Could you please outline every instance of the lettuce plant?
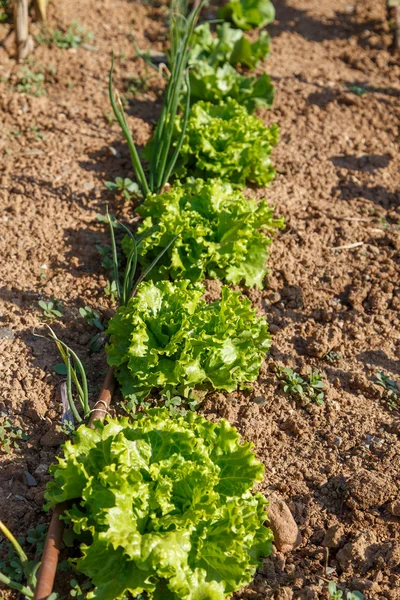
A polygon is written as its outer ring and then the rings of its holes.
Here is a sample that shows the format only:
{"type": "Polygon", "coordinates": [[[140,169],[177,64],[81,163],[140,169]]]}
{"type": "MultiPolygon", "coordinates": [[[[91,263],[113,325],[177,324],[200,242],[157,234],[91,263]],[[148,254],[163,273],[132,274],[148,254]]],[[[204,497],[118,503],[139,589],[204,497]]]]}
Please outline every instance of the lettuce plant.
{"type": "MultiPolygon", "coordinates": [[[[152,271],[150,276],[153,280],[165,278],[180,279],[189,279],[193,282],[202,281],[207,277],[220,279],[232,283],[244,282],[245,286],[262,288],[263,280],[266,274],[267,246],[272,242],[267,233],[283,226],[283,219],[275,219],[272,208],[263,199],[259,204],[254,200],[246,199],[240,191],[234,190],[230,184],[215,180],[204,181],[199,179],[182,185],[178,183],[162,195],[149,195],[137,211],[144,219],[137,232],[142,238],[140,249],[139,261],[143,268],[147,268],[174,237],[176,239],[159,261],[156,269],[152,271]]],[[[132,240],[127,236],[122,244],[128,256],[131,251],[132,240]]]]}
{"type": "Polygon", "coordinates": [[[250,444],[242,442],[237,431],[225,419],[216,424],[190,412],[184,417],[171,417],[166,409],[155,409],[138,416],[131,422],[127,419],[98,422],[94,430],[82,425],[77,431],[73,441],[64,443],[64,456],[50,469],[55,480],[48,484],[46,493],[47,509],[62,501],[74,501],[65,514],[65,520],[81,540],[80,555],[73,563],[76,569],[91,579],[94,589],[88,597],[104,600],[113,600],[131,596],[136,599],[143,591],[149,600],[221,600],[250,582],[262,556],[268,556],[271,552],[272,532],[264,526],[266,499],[259,493],[252,494],[253,485],[263,479],[263,466],[255,457],[250,444]]]}
{"type": "MultiPolygon", "coordinates": [[[[205,179],[216,177],[243,186],[249,181],[262,186],[267,184],[275,177],[275,171],[271,164],[270,155],[278,140],[278,128],[276,124],[268,127],[258,118],[248,114],[247,109],[234,100],[230,99],[219,105],[214,105],[204,102],[199,102],[192,107],[175,172],[181,178],[189,175],[205,179]]],[[[176,122],[176,138],[179,139],[183,120],[178,118],[176,122]]]]}
{"type": "Polygon", "coordinates": [[[204,61],[200,61],[189,71],[190,91],[190,99],[193,104],[202,100],[216,104],[231,98],[235,100],[241,105],[245,107],[248,113],[252,114],[256,108],[271,108],[274,97],[274,89],[269,76],[265,73],[260,77],[247,77],[241,74],[233,67],[227,63],[220,67],[215,67],[204,61]]]}
{"type": "Polygon", "coordinates": [[[244,30],[263,27],[275,19],[275,10],[271,0],[231,0],[221,7],[218,13],[219,18],[232,21],[238,27],[244,30]]]}
{"type": "Polygon", "coordinates": [[[199,284],[190,285],[190,280],[182,280],[174,283],[168,281],[140,283],[136,295],[128,301],[126,307],[121,305],[109,323],[110,344],[106,347],[108,363],[116,368],[116,373],[123,395],[134,401],[139,402],[146,398],[155,387],[163,393],[175,389],[186,398],[192,388],[204,389],[211,388],[232,391],[257,379],[262,362],[270,345],[267,321],[257,316],[248,299],[226,287],[222,288],[222,299],[208,304],[201,298],[205,289],[199,284]]]}
{"type": "Polygon", "coordinates": [[[260,60],[264,58],[269,54],[270,44],[270,35],[265,31],[260,32],[258,39],[252,44],[240,29],[236,29],[226,22],[216,27],[216,34],[215,38],[212,34],[209,22],[205,22],[195,28],[194,32],[191,39],[191,47],[189,57],[189,64],[194,65],[200,61],[204,61],[216,68],[226,63],[233,65],[240,64],[249,68],[254,69],[258,64],[260,60]]]}

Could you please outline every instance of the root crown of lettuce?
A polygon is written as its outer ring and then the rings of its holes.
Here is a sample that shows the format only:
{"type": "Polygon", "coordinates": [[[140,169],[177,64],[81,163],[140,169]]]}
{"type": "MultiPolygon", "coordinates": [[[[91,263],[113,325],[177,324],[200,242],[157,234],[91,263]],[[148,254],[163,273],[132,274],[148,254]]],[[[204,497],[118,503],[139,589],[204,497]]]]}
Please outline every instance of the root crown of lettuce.
{"type": "Polygon", "coordinates": [[[125,306],[121,306],[110,321],[107,332],[110,336],[110,344],[106,347],[109,364],[115,367],[123,395],[137,401],[144,399],[154,387],[161,391],[177,390],[185,396],[190,389],[204,387],[232,391],[256,379],[270,344],[267,321],[257,316],[249,300],[223,286],[221,300],[208,304],[201,298],[205,291],[202,285],[191,285],[189,279],[173,283],[168,281],[141,283],[135,296],[125,306]]]}
{"type": "Polygon", "coordinates": [[[75,501],[65,514],[66,520],[82,540],[80,557],[74,561],[76,569],[90,577],[95,589],[88,596],[100,600],[115,600],[130,594],[135,597],[144,592],[150,600],[220,600],[250,582],[261,556],[268,556],[271,550],[272,533],[264,526],[266,501],[262,495],[251,493],[254,483],[262,481],[263,467],[254,456],[250,444],[242,443],[236,430],[224,419],[216,425],[191,412],[184,417],[172,418],[167,411],[156,409],[138,417],[134,421],[110,419],[106,424],[98,423],[94,431],[82,425],[77,431],[73,443],[69,441],[64,444],[64,456],[51,470],[55,480],[48,484],[46,495],[48,509],[61,501],[75,501]]]}
{"type": "MultiPolygon", "coordinates": [[[[183,185],[176,184],[168,191],[161,195],[149,195],[137,211],[144,219],[137,233],[145,236],[142,241],[139,260],[144,268],[150,265],[173,238],[178,235],[176,240],[149,276],[153,279],[171,278],[175,280],[180,278],[189,279],[194,282],[203,280],[207,277],[215,278],[236,284],[243,282],[248,287],[257,286],[261,289],[266,272],[267,248],[272,239],[266,234],[283,226],[283,220],[274,218],[273,210],[263,199],[259,204],[254,200],[246,199],[240,191],[233,189],[231,185],[217,180],[207,181],[197,180],[183,185]]],[[[127,255],[131,250],[132,243],[127,235],[123,244],[127,255]]]]}

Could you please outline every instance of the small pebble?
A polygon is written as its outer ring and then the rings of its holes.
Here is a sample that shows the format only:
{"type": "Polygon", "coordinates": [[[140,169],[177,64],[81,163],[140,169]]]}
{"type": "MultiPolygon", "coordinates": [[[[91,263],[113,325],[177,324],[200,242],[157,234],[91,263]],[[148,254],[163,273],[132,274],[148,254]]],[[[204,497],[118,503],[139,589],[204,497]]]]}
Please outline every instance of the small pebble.
{"type": "Polygon", "coordinates": [[[25,482],[29,487],[33,487],[38,485],[36,480],[35,479],[28,471],[24,471],[24,476],[25,482]]]}

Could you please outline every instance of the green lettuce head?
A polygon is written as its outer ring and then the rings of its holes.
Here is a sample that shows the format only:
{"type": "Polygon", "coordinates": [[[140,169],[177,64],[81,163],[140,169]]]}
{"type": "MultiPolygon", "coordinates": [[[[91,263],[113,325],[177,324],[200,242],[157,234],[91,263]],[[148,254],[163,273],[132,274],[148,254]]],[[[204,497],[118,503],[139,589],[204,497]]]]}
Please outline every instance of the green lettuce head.
{"type": "Polygon", "coordinates": [[[235,25],[243,30],[249,30],[255,28],[261,28],[275,20],[275,10],[271,0],[231,0],[218,10],[218,17],[223,19],[232,21],[235,25]]]}
{"type": "Polygon", "coordinates": [[[81,541],[79,558],[73,561],[74,567],[89,578],[95,587],[87,596],[99,600],[119,600],[130,594],[135,598],[142,593],[150,600],[221,600],[250,582],[262,556],[268,556],[271,552],[272,532],[264,526],[266,501],[260,493],[252,493],[253,485],[263,479],[263,467],[255,457],[250,444],[242,442],[237,431],[225,419],[216,424],[190,412],[184,417],[171,417],[167,410],[154,409],[133,419],[109,420],[106,424],[98,422],[94,430],[81,425],[73,439],[64,444],[64,456],[50,469],[54,479],[48,484],[45,496],[49,508],[60,502],[71,501],[64,519],[81,541]]]}
{"type": "Polygon", "coordinates": [[[212,35],[210,23],[206,22],[196,27],[192,36],[189,54],[189,64],[193,66],[200,61],[205,62],[214,67],[219,67],[226,63],[233,65],[241,64],[253,70],[258,65],[260,61],[268,56],[270,48],[270,35],[265,31],[261,31],[257,40],[253,43],[246,37],[240,29],[236,29],[226,22],[216,26],[216,36],[212,35]]]}
{"type": "MultiPolygon", "coordinates": [[[[160,195],[148,195],[145,202],[136,210],[144,219],[138,230],[141,238],[139,261],[144,269],[150,265],[175,236],[179,236],[157,264],[157,268],[150,273],[151,279],[189,279],[193,282],[201,281],[207,278],[216,278],[234,284],[243,282],[246,286],[262,288],[264,278],[267,272],[266,263],[268,255],[267,248],[271,241],[270,235],[279,227],[283,227],[283,219],[276,219],[272,208],[263,200],[259,202],[245,198],[241,192],[227,183],[216,180],[203,181],[199,179],[182,185],[177,183],[168,191],[160,195]]],[[[128,256],[133,243],[127,235],[123,242],[123,247],[128,256]]]]}
{"type": "MultiPolygon", "coordinates": [[[[275,176],[275,171],[271,163],[270,157],[273,147],[278,143],[278,128],[276,123],[269,127],[260,119],[248,113],[245,107],[231,99],[216,106],[207,102],[198,102],[191,109],[183,142],[175,171],[176,176],[181,179],[187,176],[191,176],[204,179],[219,178],[241,187],[249,181],[261,186],[267,185],[275,176]]],[[[178,138],[182,127],[182,116],[177,119],[176,137],[178,138]]]]}
{"type": "Polygon", "coordinates": [[[248,77],[241,74],[237,71],[230,64],[226,63],[218,67],[213,66],[204,61],[200,61],[189,71],[190,87],[190,98],[192,104],[202,101],[210,102],[217,105],[230,99],[235,100],[251,114],[258,108],[265,108],[269,109],[272,106],[274,97],[274,89],[269,76],[265,73],[258,77],[248,77]]]}
{"type": "Polygon", "coordinates": [[[110,337],[110,343],[106,348],[109,365],[114,366],[124,396],[135,402],[143,401],[154,388],[163,393],[175,390],[187,397],[191,389],[212,389],[232,391],[257,379],[263,359],[271,345],[267,322],[257,315],[249,299],[223,286],[221,300],[208,304],[201,298],[205,291],[200,284],[193,285],[187,280],[173,282],[165,281],[140,283],[136,294],[125,306],[121,306],[110,321],[107,333],[110,337]]]}

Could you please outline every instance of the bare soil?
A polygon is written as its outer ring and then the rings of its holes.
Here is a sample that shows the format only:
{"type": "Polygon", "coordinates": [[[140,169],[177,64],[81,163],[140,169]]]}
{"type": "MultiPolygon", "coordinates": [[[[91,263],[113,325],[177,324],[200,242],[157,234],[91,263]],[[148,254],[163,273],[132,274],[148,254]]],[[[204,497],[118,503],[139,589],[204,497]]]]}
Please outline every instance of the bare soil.
{"type": "MultiPolygon", "coordinates": [[[[274,109],[260,114],[268,123],[278,122],[282,136],[274,158],[279,175],[269,188],[248,192],[258,198],[267,197],[286,221],[286,230],[277,236],[271,248],[270,271],[265,291],[246,292],[271,325],[273,347],[258,382],[249,393],[210,394],[202,410],[211,418],[227,417],[254,445],[267,470],[262,490],[268,495],[276,491],[288,502],[303,537],[299,548],[286,554],[276,552],[264,562],[253,583],[236,598],[286,600],[328,598],[326,581],[335,580],[348,589],[362,591],[367,599],[400,600],[400,412],[389,406],[385,392],[375,384],[376,372],[383,372],[399,382],[400,339],[399,335],[400,157],[398,149],[400,105],[400,61],[391,52],[392,37],[383,0],[276,0],[277,18],[270,30],[273,40],[272,54],[259,70],[270,72],[277,90],[274,109]],[[321,370],[327,385],[325,404],[304,406],[283,392],[275,373],[277,365],[289,366],[306,375],[311,366],[321,370]]],[[[1,411],[30,435],[17,451],[0,455],[0,517],[18,536],[48,517],[41,509],[48,468],[64,435],[58,429],[61,412],[59,389],[61,379],[52,369],[59,360],[53,344],[34,334],[43,332],[43,316],[37,302],[53,295],[63,304],[64,316],[54,327],[85,361],[89,372],[93,400],[105,374],[105,353],[88,354],[88,343],[95,331],[79,317],[79,307],[88,304],[110,317],[113,308],[102,292],[106,281],[95,244],[107,244],[107,233],[95,215],[107,206],[127,218],[131,209],[104,188],[102,181],[132,175],[127,150],[117,125],[111,122],[106,83],[112,47],[117,55],[115,84],[127,95],[130,125],[139,144],[147,141],[160,107],[160,78],[150,73],[134,55],[131,32],[140,48],[162,50],[166,37],[165,8],[123,0],[54,1],[50,5],[50,26],[64,29],[75,19],[95,35],[84,47],[68,50],[38,46],[27,68],[45,73],[46,95],[37,97],[16,91],[22,68],[0,47],[0,153],[0,350],[1,411]],[[146,81],[135,94],[128,91],[130,75],[146,81]],[[29,486],[24,471],[32,474],[37,485],[29,486]]],[[[7,25],[0,25],[0,38],[5,36],[7,25]]],[[[209,283],[210,296],[218,286],[209,283]]]]}

